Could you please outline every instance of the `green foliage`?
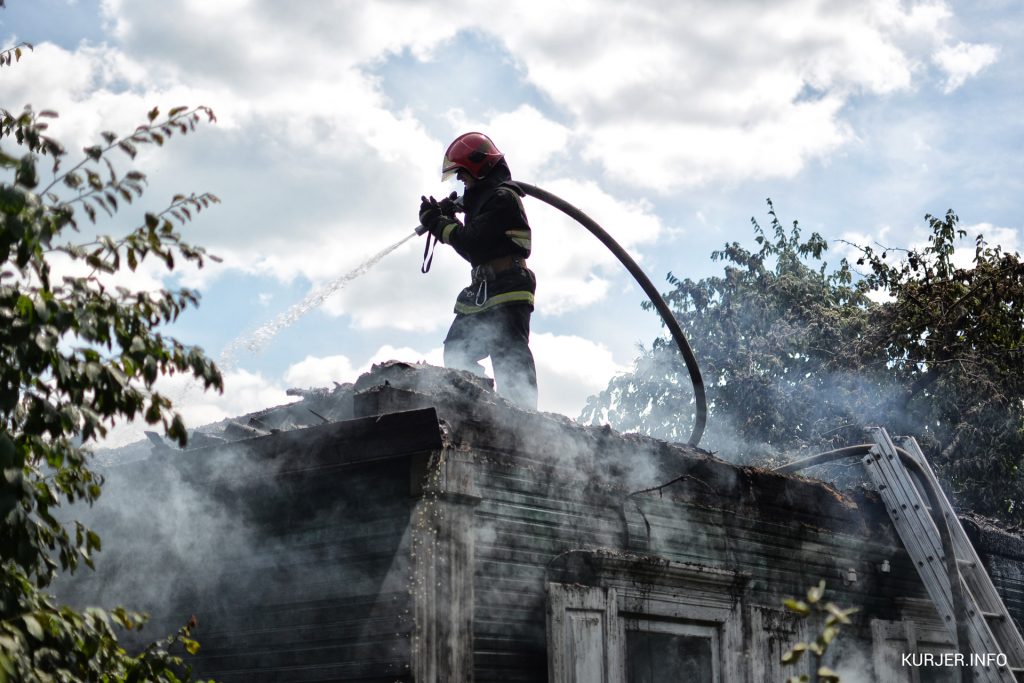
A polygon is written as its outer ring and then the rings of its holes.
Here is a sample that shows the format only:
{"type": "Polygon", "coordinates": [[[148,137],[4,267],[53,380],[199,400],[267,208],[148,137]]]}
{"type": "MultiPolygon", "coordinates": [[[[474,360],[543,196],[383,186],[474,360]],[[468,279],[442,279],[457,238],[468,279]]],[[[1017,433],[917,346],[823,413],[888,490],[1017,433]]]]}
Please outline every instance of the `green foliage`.
{"type": "MultiPolygon", "coordinates": [[[[1012,522],[1024,521],[1024,486],[1018,464],[1024,448],[1024,342],[1024,268],[1018,255],[1004,253],[978,236],[971,264],[954,261],[954,245],[965,234],[952,211],[941,219],[926,215],[931,234],[926,247],[908,250],[861,247],[855,265],[843,259],[831,269],[824,259],[829,246],[817,233],[803,240],[797,223],[785,230],[769,202],[771,229],[767,234],[753,218],[756,250],[732,243],[711,255],[724,263],[724,274],[696,281],[668,276],[673,289],[665,295],[689,337],[704,374],[710,413],[704,446],[738,459],[764,463],[863,441],[863,427],[879,423],[895,433],[915,436],[962,506],[1012,522]]],[[[631,374],[614,378],[605,391],[590,400],[582,418],[673,440],[684,440],[691,424],[692,394],[678,351],[662,338],[639,357],[631,374]]]]}
{"type": "MultiPolygon", "coordinates": [[[[807,602],[790,598],[783,601],[785,607],[803,620],[815,614],[825,618],[820,632],[812,642],[797,642],[781,656],[781,664],[786,665],[795,665],[808,651],[817,658],[819,664],[815,668],[815,680],[821,683],[840,683],[840,676],[828,667],[819,662],[840,632],[841,626],[851,624],[849,617],[858,610],[854,608],[843,609],[830,602],[822,603],[825,591],[825,583],[822,579],[818,585],[807,590],[807,602]]],[[[812,679],[805,674],[788,678],[786,683],[809,683],[812,679]]]]}
{"type": "Polygon", "coordinates": [[[894,381],[904,389],[904,405],[920,426],[912,432],[946,481],[950,482],[961,500],[978,512],[1016,522],[1024,521],[1024,482],[1019,462],[1024,449],[1024,330],[1024,264],[1018,254],[1008,254],[977,236],[971,263],[959,266],[953,259],[954,242],[967,234],[958,225],[958,218],[951,210],[941,219],[926,215],[932,233],[926,247],[908,252],[894,264],[886,251],[863,247],[858,263],[869,266],[866,284],[887,294],[892,299],[878,308],[863,343],[883,350],[894,381]]]}
{"type": "MultiPolygon", "coordinates": [[[[698,358],[707,390],[710,416],[703,446],[747,456],[817,442],[822,438],[841,439],[833,430],[854,420],[850,405],[824,396],[839,383],[849,394],[864,378],[843,375],[863,362],[840,351],[867,327],[870,303],[862,286],[852,284],[853,274],[845,262],[831,272],[821,258],[828,246],[817,233],[804,240],[796,223],[787,232],[769,204],[770,234],[752,219],[757,249],[752,251],[735,242],[712,254],[712,260],[725,262],[723,275],[696,281],[668,276],[674,289],[664,295],[683,327],[698,358]]],[[[693,403],[692,391],[677,349],[670,340],[660,339],[636,361],[633,374],[614,378],[606,391],[590,400],[583,419],[606,420],[619,429],[639,431],[670,440],[685,440],[693,403]]]]}
{"type": "Polygon", "coordinates": [[[57,113],[26,108],[18,116],[0,108],[0,141],[14,141],[21,149],[18,155],[0,147],[0,412],[0,519],[0,681],[189,681],[188,668],[171,647],[193,654],[198,647],[188,628],[133,655],[120,647],[114,628],[139,629],[146,618],[119,608],[109,612],[93,608],[81,613],[57,604],[45,591],[59,571],[73,572],[82,564],[92,567],[102,544],[98,535],[79,523],[58,520],[58,507],[78,501],[92,503],[101,495],[102,478],[90,468],[90,446],[117,421],[138,418],[162,426],[167,435],[183,445],[188,437],[181,418],[153,385],[162,374],[187,373],[207,387],[222,388],[221,373],[201,352],[159,332],[199,298],[192,290],[134,291],[107,283],[110,276],[126,267],[133,271],[148,258],[156,258],[170,271],[181,261],[204,265],[205,251],[184,241],[175,228],[218,200],[212,195],[177,195],[163,211],[144,214],[141,224],[121,237],[78,237],[82,213],[93,224],[101,214],[111,217],[142,196],[146,177],[136,170],[120,173],[110,157],[115,152],[134,158],[139,144],[163,144],[171,135],[190,133],[202,118],[215,120],[209,108],[174,108],[163,119],[154,108],[143,125],[127,136],[102,133],[103,144],[85,148],[83,159],[65,172],[60,169],[67,155],[62,145],[47,135],[48,123],[57,113]],[[54,178],[44,186],[38,166],[46,158],[54,178]],[[63,274],[54,276],[58,259],[63,274]]]}

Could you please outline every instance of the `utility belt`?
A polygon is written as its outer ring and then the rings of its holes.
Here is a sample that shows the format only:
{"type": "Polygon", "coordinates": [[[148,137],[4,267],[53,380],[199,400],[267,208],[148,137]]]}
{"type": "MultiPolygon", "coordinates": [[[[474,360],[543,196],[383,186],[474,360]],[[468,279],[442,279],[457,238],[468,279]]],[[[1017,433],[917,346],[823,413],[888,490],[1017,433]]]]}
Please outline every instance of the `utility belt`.
{"type": "Polygon", "coordinates": [[[509,255],[496,258],[478,265],[472,269],[472,279],[474,283],[485,282],[494,280],[498,275],[508,270],[516,268],[526,268],[526,258],[521,256],[513,256],[509,255]]]}
{"type": "MultiPolygon", "coordinates": [[[[526,269],[526,258],[522,256],[507,255],[493,259],[475,266],[471,271],[472,281],[469,290],[475,289],[474,303],[472,307],[481,307],[486,305],[490,297],[488,290],[488,283],[493,281],[501,274],[514,269],[526,269]]],[[[528,292],[522,293],[528,296],[532,304],[532,294],[528,292]]]]}

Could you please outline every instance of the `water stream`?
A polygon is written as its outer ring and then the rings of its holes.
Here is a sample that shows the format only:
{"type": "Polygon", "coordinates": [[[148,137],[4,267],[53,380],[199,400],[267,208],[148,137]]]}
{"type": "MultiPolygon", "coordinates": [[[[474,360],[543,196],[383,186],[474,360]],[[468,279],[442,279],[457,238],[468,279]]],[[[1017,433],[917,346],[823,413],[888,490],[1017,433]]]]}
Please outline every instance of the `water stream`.
{"type": "Polygon", "coordinates": [[[363,275],[386,256],[417,235],[414,232],[370,257],[358,266],[311,293],[304,299],[254,331],[238,337],[224,348],[216,362],[224,371],[234,367],[237,354],[243,350],[254,353],[260,350],[282,330],[290,326],[312,310],[320,306],[328,297],[347,286],[350,282],[363,275]]]}
{"type": "MultiPolygon", "coordinates": [[[[345,287],[351,282],[366,273],[382,259],[416,236],[414,232],[370,257],[357,266],[313,292],[300,302],[252,332],[238,337],[225,347],[215,362],[225,375],[236,367],[237,355],[242,351],[253,353],[258,352],[280,332],[323,303],[327,298],[345,287]]],[[[177,411],[181,411],[187,402],[201,401],[204,391],[197,379],[189,378],[182,385],[159,392],[171,400],[177,411]]],[[[122,433],[101,442],[100,448],[116,448],[141,438],[144,425],[138,421],[125,426],[122,433]]],[[[105,456],[104,465],[117,461],[105,456]]]]}

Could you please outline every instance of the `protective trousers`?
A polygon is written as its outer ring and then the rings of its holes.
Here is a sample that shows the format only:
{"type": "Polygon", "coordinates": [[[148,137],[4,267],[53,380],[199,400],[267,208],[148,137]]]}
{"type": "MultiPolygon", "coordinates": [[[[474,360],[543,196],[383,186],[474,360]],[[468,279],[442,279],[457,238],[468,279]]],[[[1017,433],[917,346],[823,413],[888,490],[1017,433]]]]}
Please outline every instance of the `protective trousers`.
{"type": "Polygon", "coordinates": [[[535,361],[529,347],[530,319],[533,308],[527,304],[507,304],[470,315],[457,315],[450,328],[444,342],[444,361],[446,367],[465,370],[482,375],[484,370],[478,361],[490,356],[498,392],[511,401],[523,407],[537,410],[537,387],[535,361]]]}

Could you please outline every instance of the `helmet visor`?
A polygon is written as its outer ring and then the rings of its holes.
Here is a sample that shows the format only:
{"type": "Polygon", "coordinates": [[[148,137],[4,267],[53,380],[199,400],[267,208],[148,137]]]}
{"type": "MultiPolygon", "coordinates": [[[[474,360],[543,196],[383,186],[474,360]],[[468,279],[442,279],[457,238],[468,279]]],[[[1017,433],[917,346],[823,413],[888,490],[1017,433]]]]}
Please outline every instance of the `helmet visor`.
{"type": "Polygon", "coordinates": [[[441,176],[442,182],[446,181],[455,176],[461,167],[450,160],[447,154],[442,161],[441,176]]]}

